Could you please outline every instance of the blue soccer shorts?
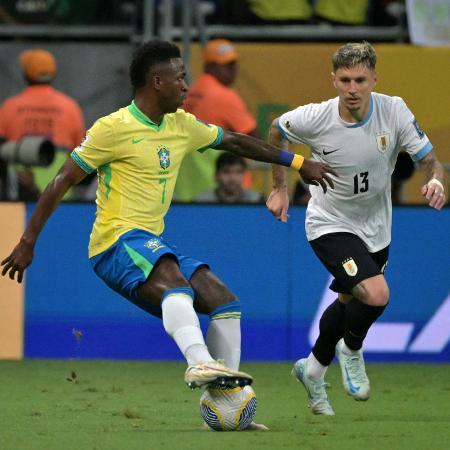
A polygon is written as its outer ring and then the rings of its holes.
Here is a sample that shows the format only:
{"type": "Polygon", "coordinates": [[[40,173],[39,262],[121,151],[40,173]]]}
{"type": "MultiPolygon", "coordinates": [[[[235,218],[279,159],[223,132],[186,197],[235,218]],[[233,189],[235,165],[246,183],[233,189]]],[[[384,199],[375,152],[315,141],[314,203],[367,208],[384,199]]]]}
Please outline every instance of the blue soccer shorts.
{"type": "Polygon", "coordinates": [[[153,268],[161,257],[165,255],[172,255],[178,262],[181,273],[189,281],[198,268],[209,265],[195,259],[180,254],[161,237],[140,229],[133,229],[122,235],[113,245],[103,252],[89,259],[96,274],[112,289],[141,308],[154,315],[161,317],[161,308],[150,304],[139,299],[138,294],[139,286],[147,280],[153,268]]]}

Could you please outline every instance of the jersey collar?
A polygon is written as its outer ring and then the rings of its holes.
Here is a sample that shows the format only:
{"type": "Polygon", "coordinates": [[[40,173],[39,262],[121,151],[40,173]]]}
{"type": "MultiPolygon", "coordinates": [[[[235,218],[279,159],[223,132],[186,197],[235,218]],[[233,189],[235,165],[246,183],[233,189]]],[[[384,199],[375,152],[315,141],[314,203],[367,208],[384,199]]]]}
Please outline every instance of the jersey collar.
{"type": "Polygon", "coordinates": [[[344,126],[347,128],[357,128],[362,126],[366,124],[369,120],[370,119],[373,112],[373,97],[371,94],[370,102],[369,111],[365,118],[357,123],[351,124],[344,122],[344,126]]]}
{"type": "Polygon", "coordinates": [[[161,131],[164,128],[165,124],[165,116],[163,116],[163,118],[160,124],[159,125],[154,122],[141,111],[137,106],[133,100],[131,104],[128,106],[128,110],[132,115],[137,120],[141,123],[157,131],[161,131]]]}

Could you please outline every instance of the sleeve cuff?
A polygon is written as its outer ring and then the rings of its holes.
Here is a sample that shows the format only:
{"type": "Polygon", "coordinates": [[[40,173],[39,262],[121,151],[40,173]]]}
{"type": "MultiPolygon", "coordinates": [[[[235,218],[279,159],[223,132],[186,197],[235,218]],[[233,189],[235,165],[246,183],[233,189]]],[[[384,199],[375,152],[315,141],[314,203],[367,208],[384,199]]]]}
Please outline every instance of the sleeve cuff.
{"type": "Polygon", "coordinates": [[[216,137],[214,141],[210,144],[197,150],[197,151],[201,153],[205,152],[208,148],[215,148],[219,146],[222,143],[224,135],[223,129],[221,127],[217,126],[218,132],[216,137]]]}
{"type": "Polygon", "coordinates": [[[423,159],[426,155],[432,151],[433,147],[431,143],[429,141],[420,151],[413,155],[411,157],[414,162],[417,162],[423,159]]]}
{"type": "Polygon", "coordinates": [[[83,170],[88,174],[89,174],[95,171],[95,169],[93,168],[87,163],[74,151],[72,151],[70,155],[73,161],[83,170]]]}
{"type": "Polygon", "coordinates": [[[213,148],[219,145],[223,140],[224,133],[222,128],[218,126],[217,125],[218,132],[217,136],[213,143],[209,146],[212,147],[214,147],[213,148]]]}

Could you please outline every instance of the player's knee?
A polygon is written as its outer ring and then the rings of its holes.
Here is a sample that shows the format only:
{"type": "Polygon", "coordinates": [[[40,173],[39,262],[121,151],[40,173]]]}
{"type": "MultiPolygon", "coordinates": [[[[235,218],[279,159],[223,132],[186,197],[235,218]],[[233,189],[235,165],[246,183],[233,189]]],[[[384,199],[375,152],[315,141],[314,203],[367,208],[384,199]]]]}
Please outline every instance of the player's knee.
{"type": "Polygon", "coordinates": [[[168,280],[160,280],[154,283],[153,287],[159,294],[159,298],[163,297],[165,293],[175,288],[181,287],[182,288],[189,288],[189,283],[183,278],[185,277],[181,277],[179,278],[175,278],[168,280]]]}
{"type": "Polygon", "coordinates": [[[389,289],[385,279],[383,275],[378,275],[367,279],[363,281],[353,288],[352,293],[355,297],[364,303],[369,305],[376,306],[384,306],[388,303],[389,299],[389,289]]]}
{"type": "Polygon", "coordinates": [[[220,288],[215,289],[212,293],[212,303],[219,305],[222,305],[230,303],[236,301],[236,296],[224,285],[220,288]]]}
{"type": "Polygon", "coordinates": [[[381,283],[371,288],[367,293],[366,303],[375,306],[384,306],[388,303],[389,299],[389,289],[386,283],[381,283]]]}
{"type": "Polygon", "coordinates": [[[202,268],[195,273],[191,280],[191,284],[196,294],[196,307],[199,312],[210,314],[219,307],[236,301],[236,297],[216,275],[207,268],[202,268]]]}
{"type": "Polygon", "coordinates": [[[175,259],[164,257],[159,261],[157,265],[153,270],[149,278],[139,289],[139,295],[143,300],[156,298],[160,299],[168,290],[176,288],[190,288],[189,282],[186,279],[181,272],[175,259]]]}
{"type": "Polygon", "coordinates": [[[197,304],[201,304],[203,312],[210,314],[217,310],[217,309],[234,303],[239,302],[234,294],[233,294],[227,289],[223,290],[211,290],[210,295],[205,296],[203,295],[197,297],[197,304]]]}

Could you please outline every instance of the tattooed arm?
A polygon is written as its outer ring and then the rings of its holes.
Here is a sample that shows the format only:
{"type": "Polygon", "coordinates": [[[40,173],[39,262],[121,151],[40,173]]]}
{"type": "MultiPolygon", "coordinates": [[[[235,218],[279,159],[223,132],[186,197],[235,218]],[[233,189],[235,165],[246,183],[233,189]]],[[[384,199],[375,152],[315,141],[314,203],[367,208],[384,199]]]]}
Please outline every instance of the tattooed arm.
{"type": "Polygon", "coordinates": [[[428,201],[429,206],[439,210],[445,204],[446,200],[444,189],[444,170],[442,165],[438,160],[432,150],[421,160],[419,162],[420,167],[424,170],[427,182],[421,189],[422,194],[428,201]]]}

